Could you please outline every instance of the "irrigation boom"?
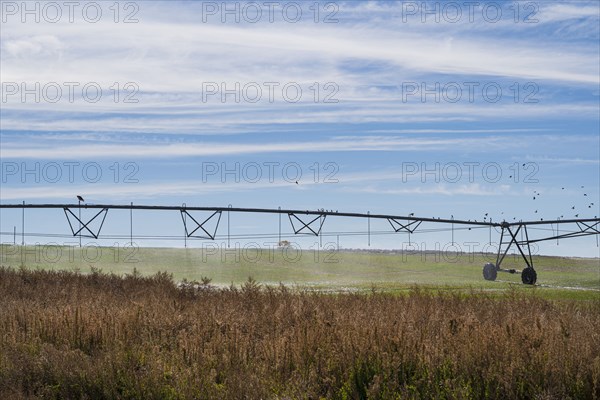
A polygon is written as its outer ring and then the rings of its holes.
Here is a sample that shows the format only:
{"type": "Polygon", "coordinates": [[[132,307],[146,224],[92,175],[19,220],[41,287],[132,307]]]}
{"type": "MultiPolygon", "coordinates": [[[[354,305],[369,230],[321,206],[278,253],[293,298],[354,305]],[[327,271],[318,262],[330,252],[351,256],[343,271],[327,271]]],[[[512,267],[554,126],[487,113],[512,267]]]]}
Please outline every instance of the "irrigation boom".
{"type": "Polygon", "coordinates": [[[543,241],[562,239],[593,235],[600,235],[600,218],[564,219],[530,221],[502,222],[451,219],[417,217],[412,214],[408,216],[349,212],[341,212],[330,210],[312,210],[226,207],[200,207],[183,205],[179,206],[163,206],[124,204],[28,204],[24,202],[20,204],[0,204],[1,209],[22,209],[24,215],[25,209],[63,209],[73,236],[78,237],[91,237],[98,239],[109,210],[179,211],[187,237],[211,240],[215,240],[222,213],[246,213],[287,215],[295,235],[304,234],[318,236],[322,234],[322,227],[327,217],[361,218],[387,220],[394,232],[414,233],[422,223],[461,225],[480,227],[501,228],[496,264],[487,263],[482,270],[485,280],[495,280],[498,272],[521,273],[523,284],[535,284],[537,277],[531,254],[530,244],[543,241]],[[527,226],[550,225],[564,225],[571,224],[575,226],[574,230],[560,233],[558,229],[549,236],[530,239],[527,230],[527,226]],[[523,271],[501,269],[501,264],[512,245],[516,247],[527,266],[523,271]],[[86,221],[81,219],[81,209],[99,210],[94,216],[86,221]],[[208,217],[196,219],[192,213],[203,213],[207,213],[208,217]],[[97,230],[91,227],[92,221],[100,221],[97,230]],[[209,221],[215,225],[214,229],[208,230],[209,221]],[[517,239],[519,233],[526,238],[517,239]],[[73,210],[78,211],[77,215],[73,210]]]}

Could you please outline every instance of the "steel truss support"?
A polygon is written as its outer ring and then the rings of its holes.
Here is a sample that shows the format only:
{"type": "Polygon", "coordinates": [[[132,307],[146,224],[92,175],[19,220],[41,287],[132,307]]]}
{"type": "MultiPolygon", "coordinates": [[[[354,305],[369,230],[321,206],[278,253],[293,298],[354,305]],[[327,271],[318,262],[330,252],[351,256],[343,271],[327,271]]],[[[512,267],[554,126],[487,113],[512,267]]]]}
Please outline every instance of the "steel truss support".
{"type": "Polygon", "coordinates": [[[511,226],[507,225],[502,225],[501,235],[496,262],[496,267],[500,268],[502,262],[513,244],[516,246],[527,265],[529,267],[533,268],[533,260],[531,254],[530,245],[531,241],[529,241],[526,225],[522,224],[517,225],[515,230],[515,225],[511,226]],[[526,240],[522,241],[517,240],[517,236],[522,229],[525,232],[526,240]],[[505,232],[507,232],[510,237],[508,242],[504,241],[505,232]],[[526,246],[528,254],[526,255],[522,248],[526,246]],[[506,244],[505,252],[502,252],[502,247],[506,244]]]}
{"type": "Polygon", "coordinates": [[[515,245],[527,266],[521,273],[522,282],[531,285],[535,284],[537,279],[537,274],[534,268],[530,245],[533,241],[530,242],[526,224],[521,223],[514,225],[510,225],[504,222],[501,227],[501,234],[495,266],[490,264],[484,267],[484,278],[495,281],[496,271],[515,273],[520,272],[512,269],[509,270],[501,269],[501,265],[508,252],[513,244],[515,245]],[[517,237],[522,230],[525,234],[525,240],[518,240],[517,237]],[[485,271],[491,267],[495,268],[495,272],[485,271]],[[508,241],[504,241],[505,234],[510,237],[508,241]],[[523,250],[526,246],[527,253],[523,250]],[[502,246],[506,246],[504,250],[502,246]],[[489,279],[492,275],[493,279],[489,279]]]}
{"type": "Polygon", "coordinates": [[[530,240],[529,243],[533,243],[550,240],[554,240],[585,236],[594,235],[600,235],[600,222],[589,223],[577,221],[575,223],[579,231],[568,232],[563,234],[558,234],[554,236],[538,239],[530,240]]]}
{"type": "Polygon", "coordinates": [[[72,232],[73,236],[86,237],[98,239],[101,230],[105,220],[108,212],[108,208],[103,208],[96,214],[91,219],[84,223],[70,208],[64,207],[63,209],[72,232]],[[98,228],[97,232],[93,232],[90,226],[91,223],[103,213],[100,224],[98,228]],[[77,223],[78,221],[81,227],[76,231],[74,227],[69,216],[69,215],[74,218],[77,223]],[[85,234],[81,234],[84,230],[90,233],[89,235],[85,234]]]}
{"type": "Polygon", "coordinates": [[[414,233],[415,231],[423,221],[420,221],[414,220],[404,224],[393,218],[387,218],[388,221],[396,233],[398,233],[402,231],[409,233],[414,233]]]}
{"type": "Polygon", "coordinates": [[[295,234],[306,233],[310,235],[319,236],[321,232],[324,223],[327,215],[323,214],[320,214],[308,222],[305,222],[301,219],[294,213],[287,213],[293,230],[295,234]],[[311,227],[314,222],[318,221],[318,229],[316,230],[311,227]],[[294,222],[295,219],[301,226],[297,230],[294,222]]]}
{"type": "Polygon", "coordinates": [[[207,218],[202,222],[198,222],[186,209],[181,209],[180,211],[185,230],[186,235],[188,238],[192,237],[196,238],[213,240],[215,239],[221,217],[222,211],[215,211],[207,218]],[[206,224],[215,217],[216,215],[216,224],[213,232],[212,233],[205,229],[205,224],[206,224]],[[186,220],[188,216],[197,226],[190,232],[188,228],[188,223],[186,220]],[[200,228],[207,236],[202,236],[194,235],[200,228]]]}

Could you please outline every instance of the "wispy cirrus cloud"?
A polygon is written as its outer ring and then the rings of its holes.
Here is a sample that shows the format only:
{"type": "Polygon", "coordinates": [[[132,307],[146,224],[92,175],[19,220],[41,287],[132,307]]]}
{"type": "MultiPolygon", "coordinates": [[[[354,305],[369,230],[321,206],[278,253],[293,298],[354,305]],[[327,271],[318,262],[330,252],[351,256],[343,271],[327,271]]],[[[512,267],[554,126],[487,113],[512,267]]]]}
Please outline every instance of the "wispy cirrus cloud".
{"type": "Polygon", "coordinates": [[[274,131],[308,123],[332,126],[342,123],[484,123],[488,121],[558,119],[568,115],[592,120],[597,114],[597,96],[589,95],[574,99],[564,94],[597,91],[600,73],[594,41],[573,41],[560,35],[547,34],[553,29],[562,30],[564,21],[577,21],[592,30],[596,5],[590,2],[540,4],[538,24],[517,24],[510,18],[504,18],[496,25],[479,19],[473,24],[465,18],[458,23],[404,23],[402,17],[403,2],[339,2],[339,22],[334,24],[314,24],[309,17],[298,23],[221,24],[216,18],[204,24],[200,17],[201,5],[191,2],[177,3],[140,3],[139,23],[115,25],[109,18],[96,23],[20,24],[12,20],[3,25],[0,41],[1,57],[0,79],[5,83],[96,82],[104,89],[104,95],[99,102],[85,102],[77,91],[74,102],[23,101],[17,94],[2,102],[3,116],[0,126],[3,130],[66,132],[106,132],[180,134],[243,134],[259,129],[274,131]],[[402,85],[406,82],[429,84],[501,82],[504,92],[503,102],[491,104],[480,97],[473,102],[463,101],[456,104],[412,97],[412,102],[405,102],[402,85]],[[259,82],[297,83],[304,86],[305,95],[300,102],[292,104],[277,96],[273,102],[222,101],[217,95],[208,102],[202,100],[203,86],[208,82],[217,82],[231,89],[237,83],[259,82]],[[332,81],[340,88],[334,104],[315,103],[307,87],[317,82],[322,85],[332,81]],[[524,104],[511,98],[515,82],[520,92],[530,80],[541,87],[537,104],[524,104]],[[132,104],[114,101],[111,89],[117,81],[122,86],[131,81],[140,87],[132,104]],[[525,31],[527,35],[505,36],[514,30],[525,31]]]}
{"type": "Polygon", "coordinates": [[[464,195],[485,196],[493,196],[504,195],[519,196],[523,194],[523,190],[517,190],[509,185],[485,185],[478,183],[451,184],[443,183],[434,183],[423,186],[417,182],[404,182],[402,171],[369,171],[371,172],[345,173],[336,177],[337,183],[319,187],[319,183],[307,179],[299,186],[283,180],[271,182],[265,180],[258,182],[203,182],[199,180],[190,180],[160,181],[144,183],[112,185],[108,184],[82,185],[48,184],[41,186],[11,186],[3,188],[2,197],[3,201],[22,200],[33,201],[44,199],[71,200],[74,193],[85,193],[86,197],[93,198],[95,203],[106,201],[132,199],[136,200],[196,196],[211,194],[241,193],[262,190],[300,191],[323,192],[334,190],[346,193],[360,193],[384,195],[433,195],[456,196],[464,195]],[[376,186],[375,182],[386,184],[376,186]]]}
{"type": "Polygon", "coordinates": [[[523,142],[510,144],[513,140],[500,137],[457,138],[441,137],[370,136],[358,137],[354,136],[315,141],[290,141],[241,143],[212,142],[137,144],[128,143],[102,144],[91,145],[87,144],[66,145],[61,143],[49,143],[34,145],[26,142],[19,144],[9,142],[4,144],[0,153],[4,159],[33,159],[56,160],[67,159],[75,155],[80,159],[101,158],[120,158],[124,159],[139,158],[171,158],[209,156],[215,156],[282,153],[348,152],[381,151],[421,151],[442,150],[452,146],[471,150],[522,146],[523,142]]]}

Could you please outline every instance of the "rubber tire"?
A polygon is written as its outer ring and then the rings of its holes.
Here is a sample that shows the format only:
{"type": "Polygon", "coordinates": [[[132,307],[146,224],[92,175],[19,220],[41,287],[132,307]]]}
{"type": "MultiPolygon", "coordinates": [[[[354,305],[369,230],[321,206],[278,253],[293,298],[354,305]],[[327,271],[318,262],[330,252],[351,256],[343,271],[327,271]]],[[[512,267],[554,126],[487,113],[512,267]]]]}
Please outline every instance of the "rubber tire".
{"type": "Polygon", "coordinates": [[[483,268],[483,276],[485,280],[491,281],[495,281],[497,276],[497,269],[495,265],[491,263],[486,263],[483,268]]]}
{"type": "Polygon", "coordinates": [[[531,285],[535,285],[535,284],[537,280],[537,275],[536,271],[532,268],[531,267],[527,267],[522,271],[521,275],[522,281],[524,284],[531,285]]]}

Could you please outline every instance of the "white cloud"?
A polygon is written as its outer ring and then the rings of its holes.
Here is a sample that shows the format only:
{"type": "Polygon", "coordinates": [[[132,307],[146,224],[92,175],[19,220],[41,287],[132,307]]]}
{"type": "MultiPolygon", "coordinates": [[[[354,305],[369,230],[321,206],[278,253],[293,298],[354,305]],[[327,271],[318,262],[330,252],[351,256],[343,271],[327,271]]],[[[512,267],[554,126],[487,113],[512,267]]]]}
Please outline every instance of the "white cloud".
{"type": "Polygon", "coordinates": [[[557,164],[570,164],[579,165],[577,164],[586,165],[591,165],[600,164],[600,160],[598,159],[571,158],[563,157],[547,157],[533,156],[529,156],[525,158],[530,161],[542,163],[548,163],[556,165],[557,164]]]}
{"type": "MultiPolygon", "coordinates": [[[[108,18],[98,23],[15,23],[14,19],[3,25],[0,47],[2,52],[0,74],[1,82],[59,82],[98,82],[105,91],[100,103],[60,102],[56,104],[23,102],[11,97],[3,106],[2,129],[73,131],[141,131],[166,133],[174,130],[191,133],[240,132],[243,126],[266,124],[327,123],[466,121],[480,121],[486,118],[524,118],[571,113],[597,116],[596,102],[573,104],[570,98],[548,99],[534,107],[489,106],[484,100],[473,104],[404,104],[397,87],[405,81],[428,82],[451,80],[477,81],[492,80],[539,81],[540,87],[557,86],[579,91],[600,83],[596,43],[564,40],[559,36],[526,35],[516,38],[502,35],[502,29],[490,25],[475,35],[471,24],[403,24],[395,17],[381,19],[382,14],[392,15],[401,7],[397,3],[352,2],[341,4],[343,14],[361,15],[361,21],[341,19],[339,24],[300,23],[230,24],[201,23],[196,14],[200,6],[190,3],[140,3],[139,24],[115,24],[108,18]],[[335,82],[339,87],[338,104],[311,104],[305,97],[300,104],[285,104],[279,95],[274,104],[204,103],[199,100],[204,82],[225,82],[230,88],[234,83],[295,82],[304,84],[335,82]],[[113,103],[111,86],[134,81],[139,87],[138,104],[113,103]],[[11,115],[10,111],[37,111],[33,118],[11,115]],[[38,114],[39,110],[61,112],[45,118],[38,114]]],[[[593,3],[560,4],[541,8],[549,20],[590,16],[595,8],[593,3]]],[[[536,33],[541,28],[537,25],[527,28],[536,33]]]]}
{"type": "MultiPolygon", "coordinates": [[[[448,32],[449,24],[422,24],[408,27],[396,21],[385,24],[299,24],[290,29],[290,24],[260,24],[238,25],[190,23],[161,19],[160,15],[151,15],[136,24],[115,24],[107,20],[96,24],[5,24],[1,43],[4,50],[2,80],[7,81],[50,81],[107,82],[136,80],[145,91],[165,92],[195,90],[205,81],[294,81],[309,82],[319,79],[339,80],[341,84],[349,83],[352,77],[340,67],[352,60],[388,63],[405,74],[452,73],[586,83],[598,83],[598,65],[588,57],[589,47],[576,47],[569,43],[515,40],[493,35],[476,37],[448,32]],[[31,55],[26,66],[18,62],[24,51],[31,55]],[[61,57],[51,57],[47,51],[55,52],[60,48],[61,57]]],[[[582,8],[558,5],[551,15],[560,14],[563,9],[573,14],[582,8]]],[[[370,81],[368,74],[361,74],[362,83],[370,81]]],[[[180,11],[185,13],[185,3],[179,3],[180,11]]],[[[161,13],[159,5],[153,12],[161,13]]]]}
{"type": "Polygon", "coordinates": [[[3,130],[21,130],[67,132],[113,132],[177,134],[202,134],[219,135],[268,130],[275,131],[275,125],[286,126],[292,126],[296,124],[323,124],[389,122],[399,123],[469,121],[485,122],[491,119],[515,121],[539,118],[556,119],[566,116],[576,116],[584,118],[595,118],[597,114],[597,105],[584,103],[548,104],[451,104],[423,103],[411,104],[383,101],[363,104],[324,105],[320,107],[313,105],[268,105],[253,107],[245,105],[238,105],[219,111],[212,107],[199,106],[185,109],[152,113],[152,108],[146,109],[139,113],[113,113],[109,115],[87,111],[80,114],[68,112],[56,113],[38,113],[27,118],[9,113],[13,108],[6,107],[0,125],[3,130]]]}
{"type": "Polygon", "coordinates": [[[410,194],[423,195],[436,195],[453,196],[457,195],[478,196],[491,196],[508,195],[515,196],[522,195],[508,185],[490,185],[486,187],[479,184],[474,183],[472,184],[450,185],[443,184],[395,189],[389,189],[369,186],[369,187],[346,189],[350,192],[361,193],[368,193],[380,195],[406,195],[410,194]]]}
{"type": "Polygon", "coordinates": [[[540,21],[543,23],[549,23],[557,21],[562,21],[583,18],[591,18],[597,21],[600,16],[600,6],[597,2],[593,2],[588,5],[586,3],[568,2],[549,2],[543,5],[540,10],[540,21]]]}
{"type": "Polygon", "coordinates": [[[329,190],[327,189],[339,190],[346,193],[368,193],[380,195],[396,195],[403,194],[452,196],[457,195],[490,196],[506,195],[517,196],[524,194],[521,190],[516,190],[509,185],[482,185],[478,183],[452,184],[431,184],[423,186],[418,180],[403,181],[403,171],[387,171],[344,173],[335,176],[340,182],[323,186],[308,179],[302,181],[301,186],[282,180],[271,182],[265,179],[258,182],[228,182],[216,183],[184,180],[178,181],[126,184],[61,185],[55,184],[37,185],[33,187],[19,187],[11,186],[3,188],[0,199],[5,202],[13,200],[24,201],[42,199],[72,199],[76,193],[85,193],[85,198],[93,198],[95,203],[112,200],[135,199],[154,199],[162,197],[187,197],[205,194],[232,193],[270,189],[280,189],[286,191],[329,190]],[[375,186],[376,182],[386,183],[383,187],[375,186]]]}
{"type": "Polygon", "coordinates": [[[198,182],[180,182],[156,182],[148,184],[91,185],[45,185],[33,187],[6,187],[2,189],[1,197],[3,201],[18,200],[57,199],[72,199],[76,193],[85,193],[86,197],[95,199],[95,203],[108,200],[137,199],[153,199],[159,197],[194,196],[202,194],[252,190],[263,188],[272,188],[284,186],[290,188],[290,183],[266,183],[216,184],[209,184],[198,182]]]}
{"type": "Polygon", "coordinates": [[[96,144],[92,146],[87,144],[68,145],[60,143],[53,143],[33,145],[27,142],[22,144],[10,143],[4,143],[0,153],[4,159],[28,159],[26,158],[53,160],[69,159],[75,155],[81,159],[102,158],[169,158],[226,155],[281,153],[347,152],[360,151],[409,151],[442,150],[452,146],[463,149],[485,149],[511,146],[510,141],[492,137],[478,138],[439,138],[429,137],[415,138],[384,136],[366,136],[341,139],[314,141],[288,141],[260,143],[214,143],[210,142],[141,144],[120,143],[110,144],[96,144]]]}

